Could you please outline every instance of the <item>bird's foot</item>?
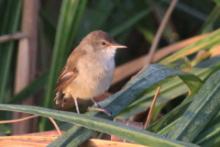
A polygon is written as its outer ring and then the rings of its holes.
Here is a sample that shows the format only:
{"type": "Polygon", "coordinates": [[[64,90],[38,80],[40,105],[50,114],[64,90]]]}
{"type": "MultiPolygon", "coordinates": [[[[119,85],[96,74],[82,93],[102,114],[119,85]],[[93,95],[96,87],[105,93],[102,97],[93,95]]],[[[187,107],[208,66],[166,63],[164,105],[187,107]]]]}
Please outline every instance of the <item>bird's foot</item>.
{"type": "Polygon", "coordinates": [[[89,107],[88,110],[91,111],[96,111],[105,113],[106,115],[110,117],[111,116],[112,116],[111,112],[110,112],[107,110],[103,108],[97,107],[89,107]]]}
{"type": "Polygon", "coordinates": [[[110,112],[107,110],[103,108],[102,107],[101,105],[92,98],[91,99],[94,104],[94,107],[89,107],[88,110],[91,111],[97,111],[102,112],[109,116],[112,116],[111,112],[110,112]]]}

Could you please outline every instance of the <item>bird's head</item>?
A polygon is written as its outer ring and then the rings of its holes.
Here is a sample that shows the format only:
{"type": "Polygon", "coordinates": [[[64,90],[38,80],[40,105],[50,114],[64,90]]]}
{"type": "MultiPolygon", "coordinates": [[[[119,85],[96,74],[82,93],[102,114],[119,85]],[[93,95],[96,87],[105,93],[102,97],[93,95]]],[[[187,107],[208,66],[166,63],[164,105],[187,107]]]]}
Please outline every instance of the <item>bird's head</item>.
{"type": "Polygon", "coordinates": [[[90,33],[82,40],[80,44],[88,47],[84,49],[94,52],[110,52],[115,53],[116,49],[124,48],[128,48],[124,45],[122,45],[118,43],[111,37],[105,32],[100,30],[98,30],[90,33]]]}

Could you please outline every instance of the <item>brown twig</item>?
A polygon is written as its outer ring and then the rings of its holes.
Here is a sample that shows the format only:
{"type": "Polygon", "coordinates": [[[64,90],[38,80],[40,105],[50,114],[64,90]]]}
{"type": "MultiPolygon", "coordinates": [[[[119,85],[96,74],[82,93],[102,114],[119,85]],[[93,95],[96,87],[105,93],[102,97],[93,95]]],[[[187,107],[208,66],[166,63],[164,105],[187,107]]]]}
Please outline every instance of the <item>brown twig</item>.
{"type": "MultiPolygon", "coordinates": [[[[145,55],[137,59],[135,59],[122,65],[117,67],[114,74],[113,84],[114,84],[130,76],[142,68],[146,63],[147,60],[148,62],[149,55],[145,55]]],[[[155,62],[172,53],[197,41],[207,36],[209,34],[205,34],[197,36],[196,36],[182,41],[171,45],[166,47],[162,48],[156,52],[152,60],[152,62],[155,62]]]]}
{"type": "MultiPolygon", "coordinates": [[[[169,19],[172,12],[175,7],[178,0],[172,0],[172,1],[168,9],[165,14],[163,19],[158,29],[155,37],[151,46],[149,53],[145,59],[144,57],[140,59],[141,64],[137,64],[137,62],[133,65],[125,64],[130,68],[134,68],[139,70],[139,69],[144,67],[142,65],[144,61],[144,65],[145,68],[148,67],[154,57],[155,52],[157,47],[162,34],[169,19]]],[[[114,84],[121,80],[121,79],[118,78],[122,76],[118,74],[124,73],[126,77],[132,74],[131,70],[129,70],[123,69],[121,66],[121,69],[116,70],[114,74],[115,79],[114,77],[112,84],[114,84]],[[124,72],[125,71],[127,72],[124,72]]],[[[136,69],[135,73],[137,71],[136,69]]]]}
{"type": "Polygon", "coordinates": [[[27,37],[24,33],[20,32],[16,32],[18,33],[9,34],[0,36],[0,43],[6,42],[9,41],[23,39],[21,38],[27,37]]]}
{"type": "MultiPolygon", "coordinates": [[[[176,41],[179,37],[179,35],[177,34],[175,26],[174,26],[172,21],[169,19],[166,26],[166,30],[165,28],[164,31],[162,35],[163,35],[164,39],[170,43],[172,43],[176,41]]],[[[157,22],[160,24],[162,21],[164,17],[164,14],[166,9],[157,4],[155,1],[151,0],[149,0],[150,7],[152,7],[152,10],[157,22]]]]}
{"type": "Polygon", "coordinates": [[[169,19],[171,14],[175,7],[177,2],[179,1],[177,0],[172,0],[172,1],[164,16],[164,17],[158,29],[155,37],[151,46],[148,59],[146,63],[145,67],[149,66],[149,65],[152,61],[153,57],[157,47],[162,34],[169,19]]]}
{"type": "Polygon", "coordinates": [[[160,88],[159,86],[156,90],[156,92],[153,98],[153,100],[150,107],[147,117],[146,122],[144,124],[144,128],[147,128],[149,125],[152,119],[152,116],[153,110],[155,106],[158,95],[159,97],[160,92],[160,88]]]}
{"type": "MultiPolygon", "coordinates": [[[[29,116],[17,119],[9,120],[4,120],[0,121],[0,124],[5,124],[16,123],[31,119],[38,117],[40,116],[36,115],[32,115],[30,116],[29,116]]],[[[49,119],[54,126],[58,134],[58,135],[62,135],[61,131],[59,127],[53,118],[49,117],[49,119]]]]}
{"type": "Polygon", "coordinates": [[[62,134],[62,133],[59,127],[56,122],[53,118],[49,117],[49,119],[55,128],[59,136],[63,135],[62,134]]]}
{"type": "Polygon", "coordinates": [[[30,116],[29,116],[17,119],[9,120],[4,120],[0,121],[0,124],[3,124],[16,123],[20,122],[31,119],[38,117],[38,115],[32,115],[30,116]]]}

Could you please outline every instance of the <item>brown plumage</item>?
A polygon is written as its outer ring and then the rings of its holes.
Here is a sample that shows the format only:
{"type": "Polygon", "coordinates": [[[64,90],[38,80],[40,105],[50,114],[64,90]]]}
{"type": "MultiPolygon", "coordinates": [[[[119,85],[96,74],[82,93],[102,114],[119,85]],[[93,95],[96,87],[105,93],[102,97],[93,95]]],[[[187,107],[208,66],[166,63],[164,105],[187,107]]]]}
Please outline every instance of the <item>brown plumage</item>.
{"type": "Polygon", "coordinates": [[[114,59],[115,52],[117,48],[124,48],[125,46],[118,44],[106,33],[102,31],[95,31],[88,34],[72,52],[69,57],[58,79],[56,89],[56,95],[55,100],[57,105],[63,107],[65,104],[65,100],[74,99],[75,105],[78,105],[77,100],[78,99],[84,100],[88,100],[96,96],[105,92],[110,86],[115,66],[114,59]]]}
{"type": "Polygon", "coordinates": [[[76,66],[77,62],[79,57],[83,56],[86,52],[82,50],[73,50],[73,51],[70,55],[65,66],[64,67],[64,68],[61,73],[58,79],[56,88],[56,92],[62,92],[62,90],[63,90],[76,78],[78,74],[78,70],[76,66]]]}

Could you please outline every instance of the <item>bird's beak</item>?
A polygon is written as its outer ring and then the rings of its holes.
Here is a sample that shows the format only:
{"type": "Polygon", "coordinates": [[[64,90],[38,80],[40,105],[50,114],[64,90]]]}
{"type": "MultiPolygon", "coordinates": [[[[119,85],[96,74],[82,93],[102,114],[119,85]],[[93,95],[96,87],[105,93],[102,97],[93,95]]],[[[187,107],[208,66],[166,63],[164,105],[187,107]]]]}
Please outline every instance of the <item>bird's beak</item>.
{"type": "Polygon", "coordinates": [[[119,43],[114,42],[113,43],[112,42],[110,46],[112,46],[110,47],[117,49],[115,48],[119,49],[123,48],[127,48],[127,46],[119,44],[119,43]]]}

